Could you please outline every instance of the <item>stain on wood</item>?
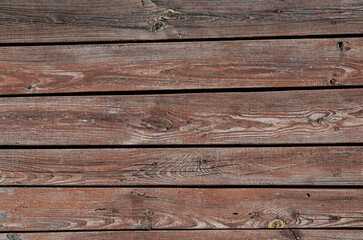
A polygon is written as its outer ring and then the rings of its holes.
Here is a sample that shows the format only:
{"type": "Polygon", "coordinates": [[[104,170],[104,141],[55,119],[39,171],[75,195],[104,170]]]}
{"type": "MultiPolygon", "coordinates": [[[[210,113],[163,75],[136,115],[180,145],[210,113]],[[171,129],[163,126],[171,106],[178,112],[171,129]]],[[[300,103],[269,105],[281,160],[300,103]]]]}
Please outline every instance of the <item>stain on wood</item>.
{"type": "Polygon", "coordinates": [[[190,239],[207,240],[211,239],[222,240],[226,239],[237,240],[241,240],[241,236],[243,240],[270,240],[274,239],[283,240],[325,240],[338,239],[361,240],[363,237],[363,232],[360,230],[309,230],[286,229],[282,230],[229,230],[210,230],[206,231],[198,230],[190,231],[180,230],[160,231],[156,230],[152,231],[113,231],[91,232],[69,232],[47,233],[18,233],[0,234],[0,240],[35,240],[33,239],[42,240],[56,239],[69,240],[84,240],[82,239],[95,240],[124,239],[141,239],[145,240],[166,239],[174,239],[179,240],[190,239]]]}
{"type": "Polygon", "coordinates": [[[0,145],[160,145],[189,144],[251,144],[354,143],[362,143],[363,129],[363,93],[362,89],[342,89],[336,90],[257,92],[219,93],[135,95],[119,96],[65,96],[41,97],[2,98],[0,104],[0,145]]]}
{"type": "MultiPolygon", "coordinates": [[[[108,149],[0,149],[0,185],[39,185],[79,185],[117,186],[154,185],[204,185],[208,186],[225,185],[237,186],[252,185],[324,185],[359,186],[363,185],[363,175],[361,170],[363,165],[363,147],[290,147],[268,148],[162,148],[108,149]]],[[[0,188],[0,193],[5,193],[8,189],[0,188]]]]}
{"type": "Polygon", "coordinates": [[[2,63],[0,67],[0,95],[40,93],[62,93],[87,92],[157,90],[196,89],[261,88],[339,86],[363,86],[363,62],[361,57],[363,53],[363,39],[316,39],[247,41],[162,43],[98,45],[33,46],[27,47],[6,47],[0,48],[0,59],[2,63]]]}
{"type": "Polygon", "coordinates": [[[40,0],[30,1],[19,0],[13,1],[1,1],[0,8],[2,33],[0,37],[0,43],[68,42],[97,41],[144,40],[225,38],[279,36],[291,36],[345,34],[362,34],[363,18],[361,13],[363,5],[360,0],[289,1],[273,0],[266,4],[265,0],[228,0],[212,1],[208,0],[196,1],[140,0],[105,0],[95,1],[81,0],[75,1],[40,0]]]}
{"type": "Polygon", "coordinates": [[[276,218],[283,222],[283,228],[321,228],[358,227],[362,226],[363,218],[362,210],[363,206],[363,195],[361,189],[300,189],[262,188],[236,189],[214,188],[12,188],[15,194],[0,193],[1,209],[7,213],[0,221],[0,231],[11,231],[65,230],[132,229],[206,229],[267,228],[276,218]],[[259,216],[252,218],[249,214],[257,211],[259,216]]]}

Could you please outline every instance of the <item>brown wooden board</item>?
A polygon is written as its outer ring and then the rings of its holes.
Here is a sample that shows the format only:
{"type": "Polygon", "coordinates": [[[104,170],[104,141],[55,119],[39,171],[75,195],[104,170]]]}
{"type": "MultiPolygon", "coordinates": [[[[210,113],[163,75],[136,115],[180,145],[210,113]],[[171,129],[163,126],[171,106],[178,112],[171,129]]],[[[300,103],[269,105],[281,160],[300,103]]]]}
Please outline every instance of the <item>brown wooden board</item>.
{"type": "Polygon", "coordinates": [[[220,0],[216,1],[204,0],[197,1],[191,0],[100,0],[96,1],[82,0],[75,1],[71,0],[58,1],[54,0],[36,0],[32,1],[18,0],[2,0],[0,6],[1,22],[0,29],[0,43],[62,42],[127,40],[153,40],[176,39],[253,37],[270,36],[295,36],[333,34],[363,34],[363,4],[361,0],[318,0],[290,1],[272,0],[267,2],[263,0],[220,0]]]}
{"type": "Polygon", "coordinates": [[[114,186],[147,185],[212,185],[345,185],[363,186],[363,147],[345,147],[317,147],[257,148],[163,148],[109,149],[22,149],[0,150],[0,185],[83,185],[114,186]]]}
{"type": "Polygon", "coordinates": [[[153,90],[243,88],[343,86],[363,86],[363,40],[359,38],[346,39],[317,39],[283,40],[207,42],[159,43],[122,44],[110,45],[85,45],[6,47],[0,48],[0,95],[39,93],[57,93],[153,90]]]}
{"type": "Polygon", "coordinates": [[[114,96],[72,96],[1,98],[0,105],[0,145],[164,145],[187,144],[276,144],[329,143],[363,143],[363,89],[341,89],[335,90],[256,92],[223,93],[140,95],[114,96]]]}
{"type": "Polygon", "coordinates": [[[328,228],[361,227],[363,222],[363,189],[307,189],[251,188],[247,189],[239,188],[232,189],[218,188],[1,188],[0,196],[1,208],[0,231],[70,230],[125,229],[215,229],[258,228],[328,228]]]}
{"type": "Polygon", "coordinates": [[[235,240],[316,240],[330,240],[334,239],[355,240],[363,240],[363,231],[359,230],[309,230],[285,229],[283,230],[214,230],[204,231],[200,230],[188,231],[181,230],[173,231],[122,231],[84,232],[69,232],[47,233],[16,233],[0,234],[0,240],[51,240],[55,239],[70,240],[99,240],[122,239],[159,240],[166,239],[184,240],[186,239],[211,240],[209,239],[222,240],[228,239],[235,240]]]}

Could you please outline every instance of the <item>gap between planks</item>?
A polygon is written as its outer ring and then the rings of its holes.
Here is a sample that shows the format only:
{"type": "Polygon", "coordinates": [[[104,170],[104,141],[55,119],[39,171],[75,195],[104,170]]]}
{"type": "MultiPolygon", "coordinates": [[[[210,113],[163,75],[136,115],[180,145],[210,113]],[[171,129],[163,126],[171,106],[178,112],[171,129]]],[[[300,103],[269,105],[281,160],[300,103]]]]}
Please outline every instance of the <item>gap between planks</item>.
{"type": "Polygon", "coordinates": [[[328,34],[322,35],[316,34],[318,35],[296,35],[288,36],[290,35],[270,36],[251,37],[217,38],[204,38],[182,39],[171,39],[149,40],[134,40],[96,41],[83,41],[71,42],[30,42],[8,43],[0,43],[0,47],[15,47],[48,46],[62,46],[93,45],[111,45],[116,44],[120,45],[125,44],[161,43],[169,43],[208,42],[218,42],[223,41],[227,42],[240,41],[248,41],[271,40],[282,40],[305,39],[328,39],[357,38],[362,38],[363,34],[328,34]]]}

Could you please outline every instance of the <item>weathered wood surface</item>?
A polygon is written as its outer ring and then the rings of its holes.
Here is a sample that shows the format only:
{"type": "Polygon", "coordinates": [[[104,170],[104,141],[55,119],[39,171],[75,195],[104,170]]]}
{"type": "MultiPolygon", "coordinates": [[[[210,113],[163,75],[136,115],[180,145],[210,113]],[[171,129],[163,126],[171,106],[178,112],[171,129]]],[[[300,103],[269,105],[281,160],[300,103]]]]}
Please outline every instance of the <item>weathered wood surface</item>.
{"type": "Polygon", "coordinates": [[[327,86],[363,86],[363,39],[310,39],[288,40],[244,41],[175,43],[96,45],[48,46],[14,47],[6,47],[0,48],[0,95],[38,93],[96,92],[111,91],[185,89],[251,88],[260,87],[304,87],[327,86]]]}
{"type": "Polygon", "coordinates": [[[55,239],[60,240],[99,240],[122,239],[158,240],[165,239],[185,240],[186,239],[211,240],[209,239],[222,240],[228,239],[235,240],[330,240],[334,239],[355,240],[363,240],[363,231],[359,230],[309,230],[285,229],[283,230],[216,230],[200,231],[202,230],[188,231],[181,230],[175,231],[114,231],[92,232],[69,232],[47,233],[16,233],[0,234],[0,240],[51,240],[55,239]]]}
{"type": "Polygon", "coordinates": [[[0,196],[1,208],[0,231],[70,230],[125,229],[196,229],[277,228],[325,228],[348,227],[361,227],[363,223],[363,189],[272,189],[258,188],[254,189],[196,188],[1,188],[0,196]]]}
{"type": "Polygon", "coordinates": [[[96,1],[80,0],[76,1],[70,0],[61,1],[53,0],[36,0],[32,1],[16,0],[3,0],[0,5],[1,22],[0,29],[1,33],[0,38],[0,43],[63,42],[89,41],[130,40],[144,40],[243,37],[277,36],[337,34],[363,34],[363,4],[361,0],[321,0],[290,1],[272,0],[266,4],[266,0],[226,0],[212,1],[208,0],[194,1],[177,0],[173,1],[165,0],[102,0],[96,1]]]}
{"type": "Polygon", "coordinates": [[[0,150],[0,185],[94,185],[103,186],[112,185],[116,186],[145,185],[348,185],[363,186],[363,147],[288,147],[286,148],[153,148],[123,149],[34,149],[28,150],[22,149],[0,150]]]}
{"type": "Polygon", "coordinates": [[[256,92],[184,94],[148,95],[108,96],[73,96],[2,98],[0,102],[0,145],[146,145],[203,144],[254,144],[337,143],[363,143],[363,89],[341,89],[337,90],[256,92]]]}

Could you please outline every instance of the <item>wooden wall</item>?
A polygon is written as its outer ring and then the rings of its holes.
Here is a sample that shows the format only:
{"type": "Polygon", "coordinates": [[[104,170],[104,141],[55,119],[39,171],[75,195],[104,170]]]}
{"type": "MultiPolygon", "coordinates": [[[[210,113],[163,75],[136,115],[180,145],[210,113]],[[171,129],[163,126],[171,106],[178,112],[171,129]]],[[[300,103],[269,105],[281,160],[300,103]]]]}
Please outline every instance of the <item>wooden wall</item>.
{"type": "Polygon", "coordinates": [[[0,2],[0,240],[60,239],[64,240],[97,239],[199,239],[294,240],[363,239],[363,2],[359,0],[242,0],[77,0],[5,0],[0,2]]]}

